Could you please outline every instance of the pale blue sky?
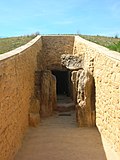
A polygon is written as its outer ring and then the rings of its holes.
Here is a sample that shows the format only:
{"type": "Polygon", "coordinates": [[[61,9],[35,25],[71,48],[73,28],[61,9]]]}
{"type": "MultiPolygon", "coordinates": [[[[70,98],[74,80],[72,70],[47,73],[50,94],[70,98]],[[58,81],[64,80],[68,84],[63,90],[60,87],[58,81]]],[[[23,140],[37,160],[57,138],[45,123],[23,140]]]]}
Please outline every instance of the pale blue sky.
{"type": "Polygon", "coordinates": [[[74,34],[78,33],[90,35],[100,35],[115,36],[117,33],[120,37],[120,0],[1,0],[0,5],[0,37],[16,36],[21,35],[25,35],[34,33],[38,31],[42,34],[74,34]]]}

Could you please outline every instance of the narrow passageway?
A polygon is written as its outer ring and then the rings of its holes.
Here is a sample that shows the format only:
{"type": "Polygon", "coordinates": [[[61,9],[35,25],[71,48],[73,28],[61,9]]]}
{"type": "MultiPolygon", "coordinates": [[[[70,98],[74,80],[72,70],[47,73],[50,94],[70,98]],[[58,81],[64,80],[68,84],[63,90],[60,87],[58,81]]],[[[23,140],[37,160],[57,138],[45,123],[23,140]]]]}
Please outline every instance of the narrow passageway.
{"type": "Polygon", "coordinates": [[[57,103],[56,110],[59,112],[67,112],[73,110],[75,110],[75,104],[73,100],[69,97],[65,95],[57,95],[57,103]]]}
{"type": "Polygon", "coordinates": [[[78,128],[76,123],[75,112],[72,110],[65,112],[55,112],[53,116],[48,118],[43,119],[39,126],[36,128],[29,128],[29,130],[26,135],[24,139],[22,147],[18,153],[15,158],[15,160],[106,160],[105,154],[102,145],[101,141],[100,136],[96,128],[78,128]]]}
{"type": "Polygon", "coordinates": [[[37,128],[29,128],[29,130],[24,139],[22,147],[18,153],[15,158],[15,160],[106,160],[106,159],[100,136],[98,131],[96,127],[90,128],[78,128],[76,120],[75,106],[75,102],[72,100],[73,95],[71,94],[73,89],[72,88],[70,77],[70,72],[66,71],[62,71],[54,70],[52,72],[56,79],[57,104],[55,107],[54,113],[51,117],[42,119],[41,122],[37,128]]]}

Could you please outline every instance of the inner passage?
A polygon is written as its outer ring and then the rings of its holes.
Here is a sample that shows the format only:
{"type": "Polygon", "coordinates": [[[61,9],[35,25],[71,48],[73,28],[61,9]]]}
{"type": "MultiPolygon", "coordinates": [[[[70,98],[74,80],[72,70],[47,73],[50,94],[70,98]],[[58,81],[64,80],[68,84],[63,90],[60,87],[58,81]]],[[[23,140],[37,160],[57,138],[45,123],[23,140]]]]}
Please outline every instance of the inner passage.
{"type": "Polygon", "coordinates": [[[64,114],[59,114],[61,115],[65,115],[63,116],[70,115],[72,114],[68,114],[68,113],[69,112],[73,110],[74,110],[75,106],[75,105],[71,97],[71,91],[72,93],[71,87],[70,76],[70,72],[68,71],[58,71],[54,70],[53,72],[52,70],[52,74],[56,77],[56,84],[57,100],[57,105],[56,110],[60,112],[66,112],[67,112],[67,113],[66,115],[66,113],[64,114]]]}
{"type": "Polygon", "coordinates": [[[65,95],[69,96],[70,95],[69,90],[69,72],[67,71],[57,71],[56,70],[52,71],[52,74],[55,75],[56,79],[56,87],[57,95],[65,95]]]}

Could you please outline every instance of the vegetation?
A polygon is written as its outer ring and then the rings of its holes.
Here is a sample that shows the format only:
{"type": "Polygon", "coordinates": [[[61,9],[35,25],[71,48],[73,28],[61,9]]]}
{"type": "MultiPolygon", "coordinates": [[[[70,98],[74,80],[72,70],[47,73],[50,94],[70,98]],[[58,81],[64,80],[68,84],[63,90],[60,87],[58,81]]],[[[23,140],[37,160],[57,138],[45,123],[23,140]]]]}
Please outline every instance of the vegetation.
{"type": "MultiPolygon", "coordinates": [[[[0,54],[7,52],[21,46],[25,44],[31,40],[36,36],[40,33],[39,32],[35,32],[37,33],[29,35],[16,37],[4,38],[0,38],[0,54]]],[[[120,52],[120,38],[118,38],[118,35],[115,35],[115,37],[111,37],[99,36],[100,35],[94,36],[84,35],[78,34],[85,39],[86,39],[93,42],[106,47],[112,50],[114,50],[118,52],[120,52]]]]}
{"type": "Polygon", "coordinates": [[[36,36],[36,34],[32,34],[32,35],[23,36],[15,37],[4,38],[0,38],[0,54],[3,54],[4,53],[12,50],[25,44],[31,40],[36,36]]]}
{"type": "Polygon", "coordinates": [[[97,36],[99,35],[95,36],[81,35],[80,36],[85,39],[93,42],[105,47],[110,48],[108,49],[113,50],[119,52],[120,52],[120,38],[117,38],[119,37],[115,35],[115,38],[113,37],[97,36]]]}
{"type": "Polygon", "coordinates": [[[115,51],[120,52],[120,40],[118,43],[108,46],[108,48],[115,51]]]}

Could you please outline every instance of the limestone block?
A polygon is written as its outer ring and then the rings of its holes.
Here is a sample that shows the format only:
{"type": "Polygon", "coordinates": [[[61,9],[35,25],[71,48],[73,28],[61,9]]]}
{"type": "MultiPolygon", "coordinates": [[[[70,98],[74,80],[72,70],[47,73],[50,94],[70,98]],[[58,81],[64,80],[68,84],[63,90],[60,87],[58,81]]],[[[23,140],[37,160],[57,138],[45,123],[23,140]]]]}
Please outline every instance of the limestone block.
{"type": "Polygon", "coordinates": [[[67,54],[63,54],[62,56],[61,54],[61,64],[67,68],[71,70],[75,70],[78,69],[83,68],[83,60],[82,56],[79,56],[67,54]]]}
{"type": "Polygon", "coordinates": [[[54,109],[56,105],[56,80],[54,76],[53,76],[49,70],[45,70],[47,71],[43,71],[43,73],[41,79],[40,97],[40,113],[42,117],[46,117],[52,115],[54,109]]]}
{"type": "Polygon", "coordinates": [[[94,98],[95,94],[94,80],[92,75],[87,71],[83,71],[85,70],[79,72],[81,73],[77,75],[79,75],[78,79],[79,79],[78,83],[77,100],[77,112],[78,122],[79,126],[95,126],[95,102],[94,98]]]}
{"type": "Polygon", "coordinates": [[[34,96],[29,99],[31,99],[30,104],[29,112],[32,113],[39,113],[40,111],[40,103],[38,99],[37,100],[34,96]]]}
{"type": "Polygon", "coordinates": [[[29,125],[35,127],[40,123],[40,114],[38,113],[30,113],[29,116],[29,125]]]}
{"type": "Polygon", "coordinates": [[[76,104],[77,100],[77,80],[78,82],[77,75],[77,71],[72,71],[71,74],[71,78],[72,86],[72,90],[73,94],[72,92],[73,96],[73,99],[76,104]]]}
{"type": "Polygon", "coordinates": [[[50,93],[50,98],[52,102],[52,106],[54,111],[56,108],[57,100],[56,87],[56,77],[55,76],[51,74],[51,87],[50,85],[51,91],[50,90],[51,95],[50,93]]]}

